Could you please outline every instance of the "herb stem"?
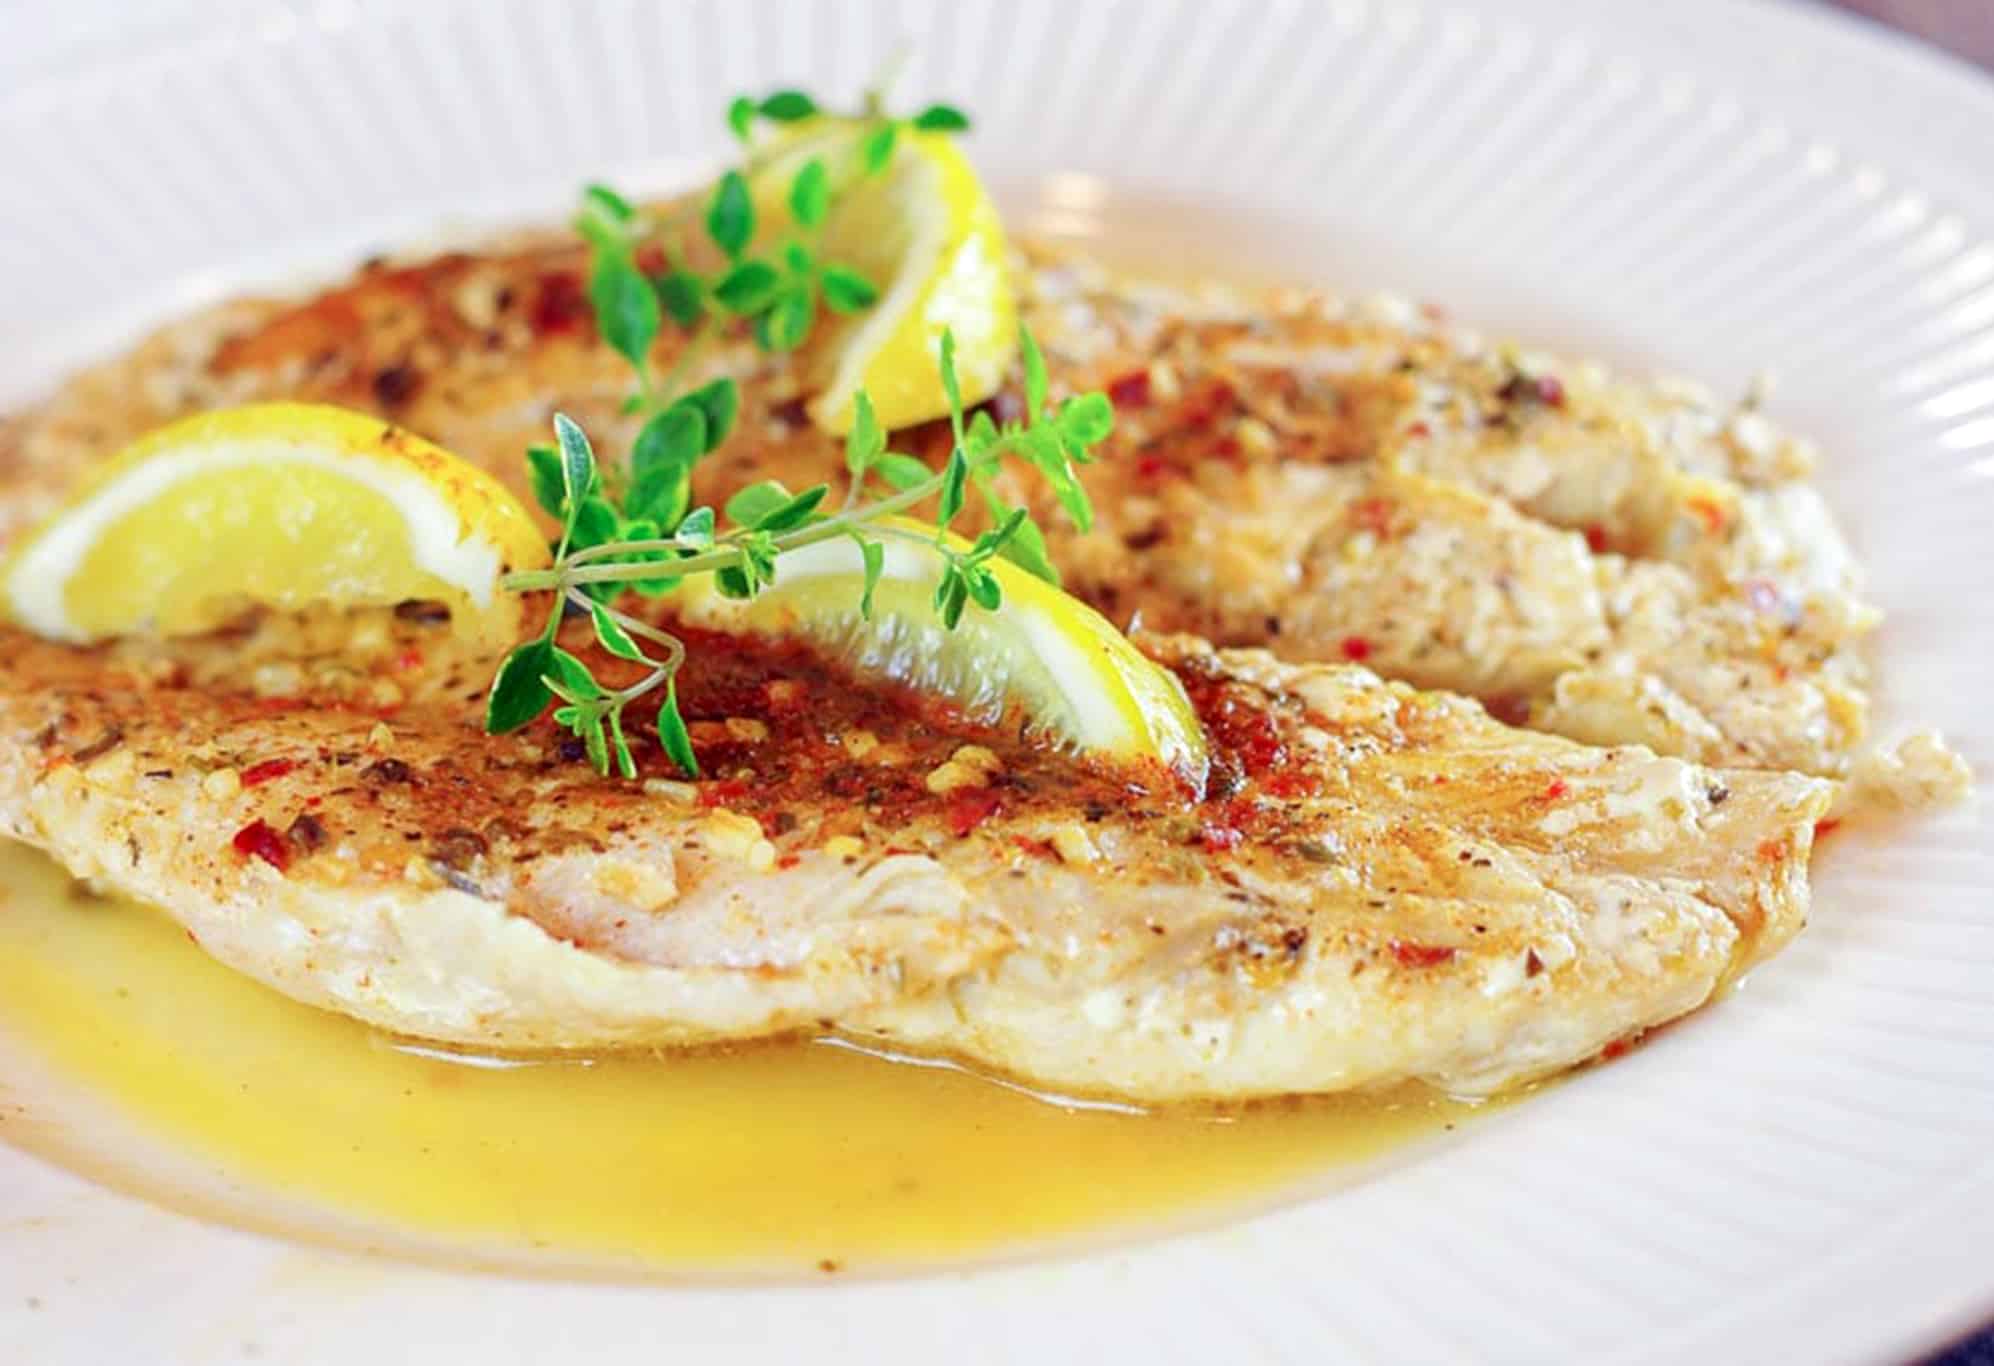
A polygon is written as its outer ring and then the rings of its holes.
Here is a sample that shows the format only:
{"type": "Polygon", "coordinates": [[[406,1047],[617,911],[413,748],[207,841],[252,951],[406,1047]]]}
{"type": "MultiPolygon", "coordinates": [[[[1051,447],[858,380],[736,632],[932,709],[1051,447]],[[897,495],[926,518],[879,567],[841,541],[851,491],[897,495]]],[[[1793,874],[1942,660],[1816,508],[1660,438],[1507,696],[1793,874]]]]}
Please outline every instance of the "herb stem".
{"type": "MultiPolygon", "coordinates": [[[[522,592],[549,589],[567,591],[571,586],[597,582],[618,582],[680,577],[727,568],[739,562],[735,539],[727,536],[718,544],[726,548],[675,560],[628,563],[600,563],[613,555],[656,553],[679,548],[675,539],[613,543],[578,551],[554,569],[510,573],[500,581],[506,590],[522,592]]],[[[854,528],[907,510],[940,491],[944,476],[940,474],[887,498],[777,536],[774,543],[778,554],[848,534],[854,528]]]]}

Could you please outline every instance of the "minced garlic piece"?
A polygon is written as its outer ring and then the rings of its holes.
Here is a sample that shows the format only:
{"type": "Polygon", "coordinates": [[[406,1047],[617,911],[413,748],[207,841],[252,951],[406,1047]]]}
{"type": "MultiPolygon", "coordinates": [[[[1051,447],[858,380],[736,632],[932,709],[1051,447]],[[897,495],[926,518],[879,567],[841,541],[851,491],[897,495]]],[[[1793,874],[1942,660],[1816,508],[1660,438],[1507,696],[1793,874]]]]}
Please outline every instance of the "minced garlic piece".
{"type": "Polygon", "coordinates": [[[966,788],[987,786],[1002,766],[1001,760],[990,750],[982,746],[965,745],[958,748],[948,760],[928,774],[924,784],[931,793],[943,795],[966,788]]]}
{"type": "Polygon", "coordinates": [[[367,747],[371,750],[385,750],[394,743],[393,731],[383,722],[377,722],[369,731],[366,741],[367,747]]]}
{"type": "Polygon", "coordinates": [[[231,799],[241,791],[240,775],[233,767],[218,768],[206,775],[202,782],[203,793],[210,799],[219,801],[231,799]]]}
{"type": "Polygon", "coordinates": [[[1100,852],[1088,831],[1082,826],[1070,823],[1061,825],[1051,833],[1049,841],[1061,861],[1070,865],[1084,865],[1094,863],[1100,856],[1100,852]]]}
{"type": "Polygon", "coordinates": [[[702,831],[709,849],[718,856],[738,859],[747,865],[751,871],[765,871],[774,865],[775,855],[774,845],[765,837],[758,821],[722,807],[711,813],[702,824],[702,831]]]}
{"type": "Polygon", "coordinates": [[[877,748],[880,742],[874,733],[868,730],[857,730],[844,733],[842,737],[842,745],[848,755],[855,760],[863,760],[877,748]]]}
{"type": "Polygon", "coordinates": [[[1266,457],[1275,454],[1278,445],[1275,432],[1266,422],[1256,417],[1247,417],[1240,420],[1234,428],[1234,437],[1243,453],[1255,457],[1266,457]]]}
{"type": "Polygon", "coordinates": [[[748,744],[759,744],[767,741],[770,733],[766,724],[759,720],[750,718],[728,717],[724,722],[729,738],[737,743],[748,744]]]}
{"type": "Polygon", "coordinates": [[[849,835],[839,835],[826,840],[823,846],[823,852],[831,857],[843,860],[853,858],[862,852],[864,846],[860,839],[849,835]]]}

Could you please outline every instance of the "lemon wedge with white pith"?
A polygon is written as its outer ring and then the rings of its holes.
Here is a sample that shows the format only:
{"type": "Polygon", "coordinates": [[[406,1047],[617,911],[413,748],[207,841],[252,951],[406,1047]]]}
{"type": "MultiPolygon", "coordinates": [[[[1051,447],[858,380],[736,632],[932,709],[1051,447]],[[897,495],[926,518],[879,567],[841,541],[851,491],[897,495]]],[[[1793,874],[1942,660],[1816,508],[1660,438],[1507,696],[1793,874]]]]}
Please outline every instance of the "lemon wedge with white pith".
{"type": "MultiPolygon", "coordinates": [[[[840,434],[851,427],[855,393],[866,391],[880,423],[890,431],[948,414],[937,366],[941,335],[953,331],[962,400],[971,406],[998,392],[1016,350],[1018,318],[1001,218],[965,154],[951,136],[902,127],[890,163],[874,176],[858,176],[837,201],[823,230],[821,257],[858,271],[878,288],[878,302],[852,318],[825,317],[804,359],[818,393],[807,409],[818,426],[840,434]]],[[[822,119],[794,125],[795,157],[779,157],[756,179],[759,199],[765,186],[781,186],[820,141],[822,119]]]]}
{"type": "Polygon", "coordinates": [[[319,602],[352,608],[426,598],[450,605],[454,630],[492,647],[511,643],[520,625],[517,596],[499,590],[502,572],[547,564],[547,546],[522,505],[499,482],[455,456],[379,419],[327,406],[272,402],[197,416],[158,429],[114,458],[63,508],[24,540],[0,567],[6,614],[21,626],[56,640],[87,642],[144,630],[173,636],[213,629],[247,604],[294,610],[319,602]]]}
{"type": "MultiPolygon", "coordinates": [[[[776,582],[750,601],[726,598],[706,578],[687,582],[672,601],[685,624],[728,632],[804,637],[857,670],[949,699],[982,721],[996,720],[1010,704],[1020,707],[1035,728],[1084,753],[1131,761],[1155,760],[1199,784],[1207,771],[1203,729],[1176,676],[1147,658],[1099,613],[1006,560],[987,562],[1002,588],[1002,607],[995,612],[969,607],[953,631],[943,626],[930,601],[944,562],[932,546],[898,538],[883,541],[883,570],[869,621],[859,612],[864,575],[860,549],[847,537],[788,550],[778,561],[776,582]]],[[[882,525],[928,539],[934,528],[892,518],[882,525]]],[[[965,552],[969,545],[951,536],[952,547],[965,552]]]]}

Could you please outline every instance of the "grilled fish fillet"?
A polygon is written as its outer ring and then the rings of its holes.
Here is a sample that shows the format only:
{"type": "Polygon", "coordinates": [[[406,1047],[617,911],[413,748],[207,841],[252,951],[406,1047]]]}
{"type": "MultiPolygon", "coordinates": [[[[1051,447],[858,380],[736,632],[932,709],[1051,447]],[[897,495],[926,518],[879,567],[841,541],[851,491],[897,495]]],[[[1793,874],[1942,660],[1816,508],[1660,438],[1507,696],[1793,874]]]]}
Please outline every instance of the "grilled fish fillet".
{"type": "MultiPolygon", "coordinates": [[[[709,780],[678,784],[653,743],[640,746],[644,783],[599,780],[548,724],[496,740],[478,734],[479,681],[443,652],[386,716],[341,696],[258,697],[241,686],[242,639],[183,643],[175,661],[114,648],[79,651],[0,630],[0,831],[46,849],[76,873],[166,908],[209,953],[291,995],[409,1035],[526,1050],[678,1045],[829,1028],[955,1055],[1050,1087],[1160,1101],[1343,1089],[1413,1079],[1476,1095],[1568,1066],[1693,1008],[1798,931],[1805,913],[1807,855],[1832,784],[1794,774],[1709,769],[1635,748],[1598,749],[1501,725],[1471,701],[1384,682],[1355,665],[1295,665],[1182,637],[1144,637],[1142,647],[1181,676],[1215,744],[1215,783],[1199,801],[1160,771],[1094,769],[1025,738],[1017,725],[977,728],[920,699],[846,677],[794,644],[697,639],[683,699],[709,780]]],[[[377,625],[381,659],[405,659],[443,629],[399,616],[377,625]]]]}
{"type": "MultiPolygon", "coordinates": [[[[1113,617],[1305,660],[1361,661],[1389,676],[1478,696],[1505,719],[1595,743],[1634,742],[1704,763],[1861,776],[1867,751],[1866,670],[1857,647],[1878,621],[1834,523],[1805,479],[1815,456],[1748,407],[1725,411],[1683,386],[1629,384],[1595,369],[1498,349],[1400,304],[1354,305],[1296,292],[1248,295],[1140,287],[1040,250],[1019,261],[1027,318],[1048,348],[1056,391],[1106,385],[1118,403],[1118,431],[1087,479],[1101,515],[1092,535],[1074,533],[1055,506],[1037,507],[1069,586],[1113,617]]],[[[565,236],[377,266],[304,301],[241,300],[164,330],[129,355],[76,379],[42,408],[0,427],[0,542],[54,504],[90,462],[160,422],[196,409],[279,395],[334,401],[403,422],[520,486],[524,445],[543,438],[556,407],[581,418],[607,450],[628,449],[627,368],[595,335],[582,286],[582,254],[565,236]]],[[[799,485],[840,477],[839,450],[804,420],[799,366],[761,357],[744,343],[719,350],[712,364],[744,381],[744,422],[727,450],[700,470],[700,497],[718,503],[740,485],[771,476],[799,485]]],[[[1967,787],[1963,766],[1926,737],[1905,752],[1871,759],[1907,802],[1952,799],[1967,787]]],[[[939,459],[936,429],[902,437],[939,459]]]]}

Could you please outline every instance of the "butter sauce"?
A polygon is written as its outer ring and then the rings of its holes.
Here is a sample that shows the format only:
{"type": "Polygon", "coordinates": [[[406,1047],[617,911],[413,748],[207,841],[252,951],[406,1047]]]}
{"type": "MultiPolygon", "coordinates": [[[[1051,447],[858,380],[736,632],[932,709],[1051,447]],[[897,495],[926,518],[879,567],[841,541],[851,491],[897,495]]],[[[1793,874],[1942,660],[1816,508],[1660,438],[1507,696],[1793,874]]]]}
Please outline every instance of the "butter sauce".
{"type": "Polygon", "coordinates": [[[1219,1217],[1300,1187],[1352,1176],[1399,1144],[1449,1128],[1473,1110],[1424,1091],[1146,1114],[1115,1106],[1064,1103],[927,1060],[898,1061],[826,1042],[792,1042],[684,1055],[533,1061],[467,1057],[390,1040],[350,1020],[297,1004],[209,960],[161,913],[84,892],[44,857],[0,842],[0,1139],[153,1199],[231,1223],[449,1261],[559,1274],[761,1276],[948,1264],[1219,1217]]]}

